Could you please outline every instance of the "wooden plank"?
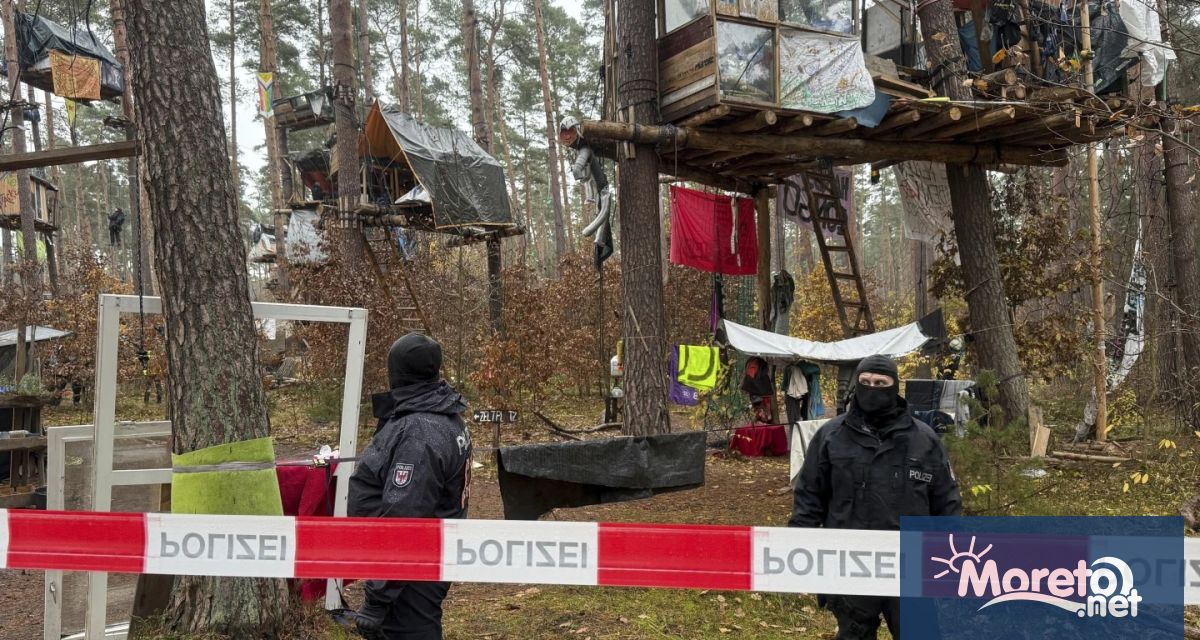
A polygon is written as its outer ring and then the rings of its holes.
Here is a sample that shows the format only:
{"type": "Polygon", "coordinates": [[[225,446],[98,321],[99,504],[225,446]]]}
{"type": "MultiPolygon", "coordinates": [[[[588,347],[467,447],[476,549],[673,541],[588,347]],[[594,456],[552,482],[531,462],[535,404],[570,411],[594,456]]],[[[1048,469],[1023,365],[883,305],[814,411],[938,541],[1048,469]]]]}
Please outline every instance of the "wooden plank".
{"type": "Polygon", "coordinates": [[[1062,127],[1074,124],[1075,120],[1074,110],[1049,116],[1035,118],[1001,128],[993,128],[965,138],[965,142],[982,142],[1000,140],[1009,140],[1040,133],[1047,134],[1062,127]]]}
{"type": "Polygon", "coordinates": [[[738,17],[740,12],[738,0],[714,0],[716,13],[719,15],[738,17]]]}
{"type": "Polygon", "coordinates": [[[913,83],[902,80],[897,77],[884,74],[878,74],[872,73],[872,78],[876,86],[882,88],[886,88],[907,93],[908,96],[914,96],[923,98],[930,97],[934,97],[936,94],[926,87],[913,83]]]}
{"type": "Polygon", "coordinates": [[[749,18],[763,22],[773,23],[779,21],[778,10],[778,0],[739,0],[739,13],[741,17],[749,18]]]}
{"type": "Polygon", "coordinates": [[[64,147],[34,152],[0,155],[0,171],[13,171],[25,169],[56,166],[101,160],[132,157],[139,154],[138,143],[135,139],[119,142],[77,147],[64,147]]]}
{"type": "Polygon", "coordinates": [[[691,115],[697,112],[717,105],[720,101],[719,95],[716,88],[714,76],[712,85],[701,87],[698,92],[667,107],[660,106],[661,114],[665,122],[672,122],[691,115]]]}
{"type": "Polygon", "coordinates": [[[667,94],[677,91],[698,81],[716,74],[716,46],[715,39],[709,38],[698,43],[671,57],[663,59],[659,66],[660,90],[662,94],[667,94]]]}
{"type": "Polygon", "coordinates": [[[25,509],[33,506],[34,493],[30,492],[0,496],[0,508],[16,510],[17,509],[25,509]]]}
{"type": "Polygon", "coordinates": [[[1043,419],[1041,407],[1031,406],[1028,409],[1028,422],[1030,430],[1031,457],[1045,457],[1047,451],[1051,430],[1043,424],[1043,419]]]}
{"type": "Polygon", "coordinates": [[[712,20],[697,20],[663,37],[658,40],[658,50],[660,64],[665,61],[676,56],[697,44],[713,38],[714,34],[714,26],[712,20]]]}
{"type": "Polygon", "coordinates": [[[0,452],[35,450],[44,450],[47,446],[47,436],[29,436],[20,438],[6,438],[0,439],[0,452]]]}

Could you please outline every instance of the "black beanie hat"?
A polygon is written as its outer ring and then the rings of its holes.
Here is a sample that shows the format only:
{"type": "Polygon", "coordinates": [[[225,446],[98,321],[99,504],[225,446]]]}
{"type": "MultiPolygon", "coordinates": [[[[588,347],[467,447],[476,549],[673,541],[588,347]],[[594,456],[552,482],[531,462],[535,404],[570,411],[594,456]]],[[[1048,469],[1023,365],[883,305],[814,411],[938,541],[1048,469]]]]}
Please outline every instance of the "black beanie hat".
{"type": "Polygon", "coordinates": [[[388,376],[390,389],[416,383],[434,381],[439,378],[442,361],[442,348],[438,342],[422,334],[410,333],[397,340],[390,349],[388,356],[388,376]]]}
{"type": "Polygon", "coordinates": [[[859,376],[863,373],[873,373],[890,376],[897,384],[899,380],[897,363],[890,357],[883,355],[872,355],[862,360],[857,367],[854,374],[854,382],[857,383],[859,376]]]}

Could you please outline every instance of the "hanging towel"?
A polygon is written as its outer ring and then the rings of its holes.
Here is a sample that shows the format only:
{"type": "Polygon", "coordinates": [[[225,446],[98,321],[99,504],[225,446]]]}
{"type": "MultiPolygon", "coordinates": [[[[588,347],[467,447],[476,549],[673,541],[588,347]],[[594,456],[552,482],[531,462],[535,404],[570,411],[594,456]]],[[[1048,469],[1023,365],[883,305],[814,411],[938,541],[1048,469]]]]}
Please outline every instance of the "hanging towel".
{"type": "Polygon", "coordinates": [[[696,406],[699,402],[699,390],[684,384],[680,380],[684,373],[679,367],[680,355],[681,348],[672,349],[670,366],[671,378],[671,383],[668,397],[670,402],[685,406],[696,406]]]}
{"type": "Polygon", "coordinates": [[[798,365],[791,365],[785,374],[788,379],[785,391],[788,396],[794,398],[801,398],[808,394],[809,390],[808,382],[804,373],[798,365]]]}
{"type": "Polygon", "coordinates": [[[689,387],[702,391],[708,391],[715,387],[720,370],[720,359],[719,350],[714,347],[702,346],[680,345],[678,349],[678,373],[676,377],[677,381],[689,387]]]}
{"type": "Polygon", "coordinates": [[[757,237],[754,215],[754,202],[749,199],[738,199],[736,226],[734,220],[732,200],[727,196],[715,195],[675,186],[671,186],[671,212],[672,216],[670,258],[672,263],[692,267],[706,272],[733,275],[753,275],[757,273],[757,237]]]}

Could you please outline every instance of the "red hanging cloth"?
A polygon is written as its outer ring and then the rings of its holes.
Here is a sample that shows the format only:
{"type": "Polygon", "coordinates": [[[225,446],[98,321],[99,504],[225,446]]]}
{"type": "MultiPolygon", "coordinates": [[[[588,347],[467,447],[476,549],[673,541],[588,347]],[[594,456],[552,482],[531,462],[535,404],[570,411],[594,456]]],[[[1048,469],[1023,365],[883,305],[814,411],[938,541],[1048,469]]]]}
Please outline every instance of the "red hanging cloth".
{"type": "Polygon", "coordinates": [[[734,231],[732,208],[732,197],[712,194],[672,185],[670,189],[672,217],[670,259],[672,263],[692,267],[706,272],[730,275],[753,275],[757,273],[757,234],[753,199],[738,198],[738,207],[736,249],[732,248],[734,231]]]}

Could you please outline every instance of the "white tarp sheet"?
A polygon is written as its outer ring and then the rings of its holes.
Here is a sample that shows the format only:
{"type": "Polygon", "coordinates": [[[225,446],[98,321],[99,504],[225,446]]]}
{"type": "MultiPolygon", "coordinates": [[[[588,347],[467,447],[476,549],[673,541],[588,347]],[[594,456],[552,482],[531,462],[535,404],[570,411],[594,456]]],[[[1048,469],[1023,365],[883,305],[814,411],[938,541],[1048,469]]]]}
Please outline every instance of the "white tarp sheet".
{"type": "Polygon", "coordinates": [[[298,264],[314,264],[323,263],[328,257],[323,248],[321,232],[316,226],[319,216],[315,211],[307,210],[296,210],[292,213],[286,236],[286,250],[289,263],[298,264]]]}
{"type": "Polygon", "coordinates": [[[897,164],[893,167],[901,197],[904,214],[905,237],[934,245],[944,236],[953,236],[953,225],[951,215],[951,204],[945,164],[920,161],[909,161],[897,164]]]}
{"type": "Polygon", "coordinates": [[[1176,55],[1172,47],[1162,45],[1161,34],[1161,25],[1156,3],[1151,0],[1127,0],[1119,4],[1120,16],[1126,27],[1129,37],[1129,42],[1121,57],[1138,57],[1142,60],[1141,80],[1142,86],[1156,86],[1161,83],[1167,71],[1167,62],[1176,59],[1176,55]]]}
{"type": "Polygon", "coordinates": [[[724,325],[730,346],[742,353],[769,359],[790,361],[799,360],[833,363],[858,361],[868,356],[878,354],[896,357],[911,353],[922,347],[929,339],[920,329],[916,322],[892,329],[830,343],[815,342],[756,329],[725,320],[724,325]]]}

